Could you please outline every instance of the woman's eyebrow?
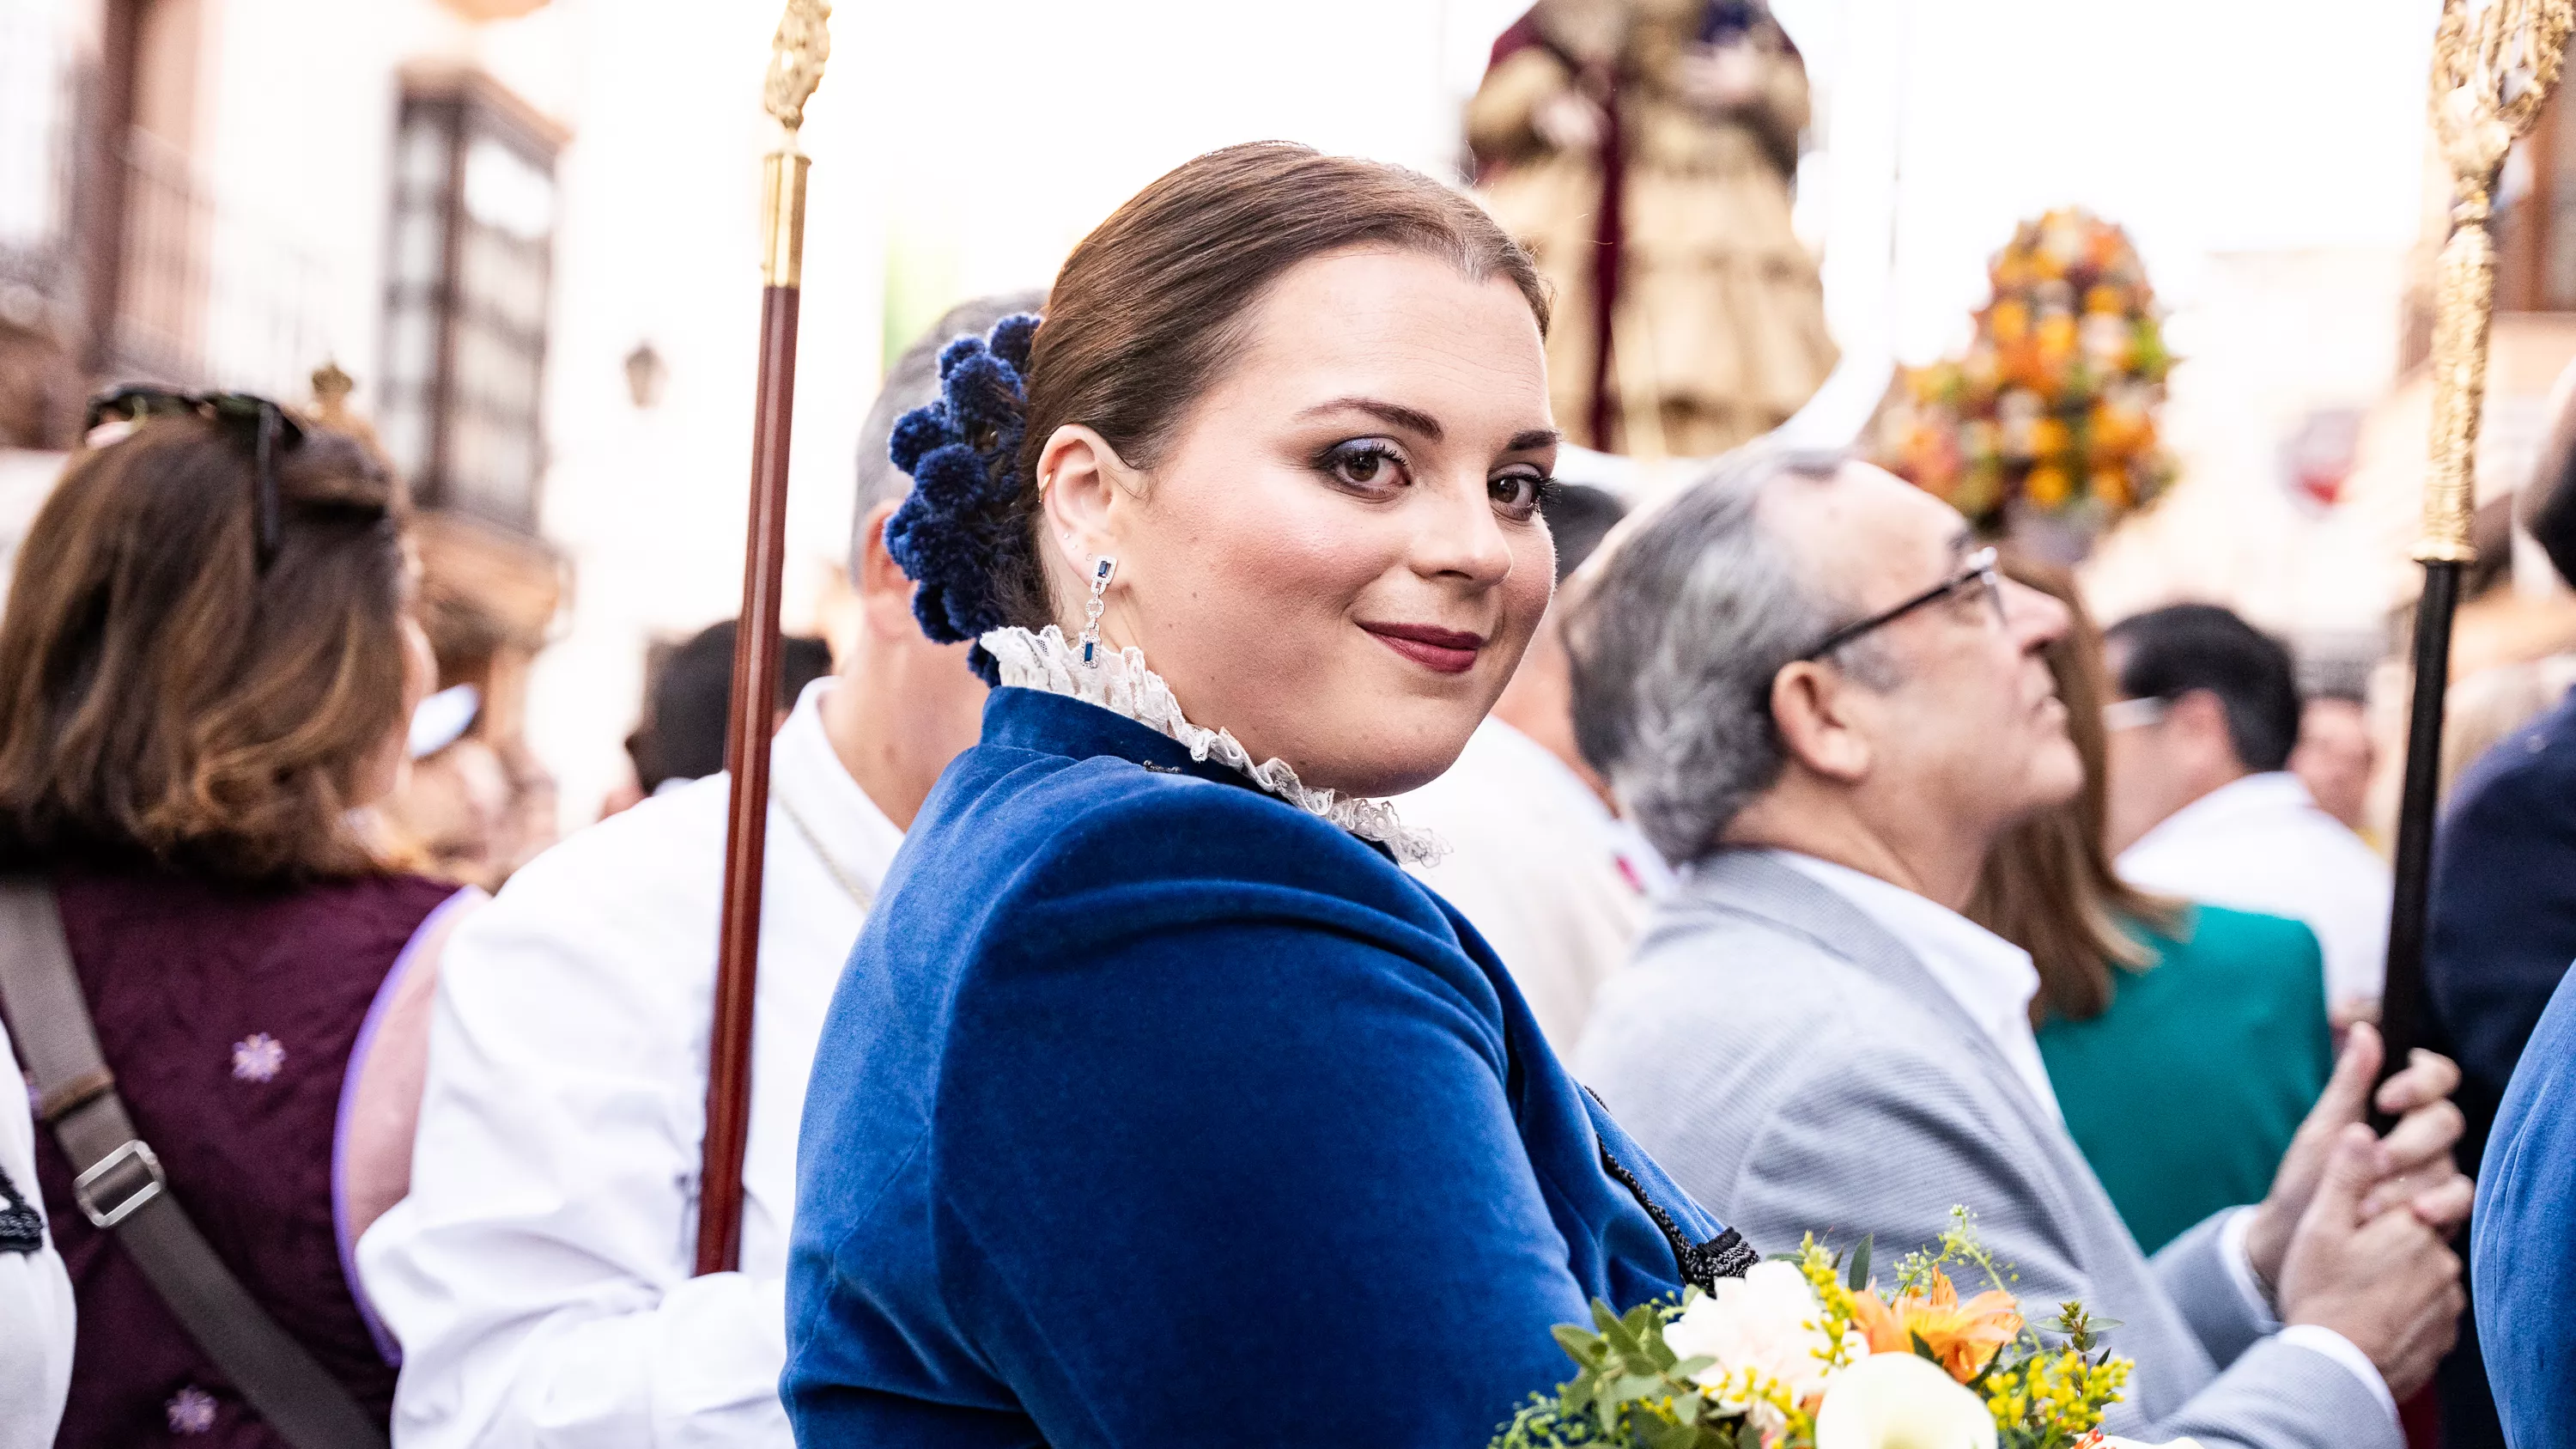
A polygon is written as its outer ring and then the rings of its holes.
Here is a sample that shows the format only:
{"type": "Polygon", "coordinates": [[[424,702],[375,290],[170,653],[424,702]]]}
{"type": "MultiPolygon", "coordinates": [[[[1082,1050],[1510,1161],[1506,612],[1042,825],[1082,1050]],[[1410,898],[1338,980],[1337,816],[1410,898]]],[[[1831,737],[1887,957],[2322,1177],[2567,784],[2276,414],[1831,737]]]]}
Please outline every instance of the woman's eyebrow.
{"type": "MultiPolygon", "coordinates": [[[[1436,418],[1420,410],[1391,402],[1359,396],[1347,396],[1318,404],[1299,413],[1301,419],[1347,410],[1361,411],[1435,442],[1443,438],[1445,430],[1436,418]]],[[[1524,430],[1512,436],[1504,451],[1515,452],[1540,449],[1562,443],[1562,431],[1552,428],[1524,430]]]]}
{"type": "Polygon", "coordinates": [[[1365,412],[1393,425],[1416,433],[1431,441],[1440,441],[1445,431],[1437,419],[1418,409],[1366,397],[1352,396],[1338,398],[1307,408],[1297,416],[1302,419],[1344,410],[1365,412]]]}

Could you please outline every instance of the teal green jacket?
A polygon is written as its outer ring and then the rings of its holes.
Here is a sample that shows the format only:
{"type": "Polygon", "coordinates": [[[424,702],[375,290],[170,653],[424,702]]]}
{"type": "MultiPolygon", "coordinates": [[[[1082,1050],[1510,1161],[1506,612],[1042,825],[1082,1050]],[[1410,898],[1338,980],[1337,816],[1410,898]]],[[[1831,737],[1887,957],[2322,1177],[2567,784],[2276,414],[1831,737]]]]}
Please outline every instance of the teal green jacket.
{"type": "Polygon", "coordinates": [[[2159,956],[2145,971],[2113,970],[2114,1001],[2102,1016],[2084,1023],[2051,1018],[2038,1031],[2039,1044],[2069,1130],[2144,1252],[2150,1254],[2221,1208],[2260,1201],[2292,1137],[2331,1074],[2332,1050],[2319,944],[2307,926],[2287,919],[2196,905],[2184,919],[2179,938],[2132,928],[2159,956]]]}

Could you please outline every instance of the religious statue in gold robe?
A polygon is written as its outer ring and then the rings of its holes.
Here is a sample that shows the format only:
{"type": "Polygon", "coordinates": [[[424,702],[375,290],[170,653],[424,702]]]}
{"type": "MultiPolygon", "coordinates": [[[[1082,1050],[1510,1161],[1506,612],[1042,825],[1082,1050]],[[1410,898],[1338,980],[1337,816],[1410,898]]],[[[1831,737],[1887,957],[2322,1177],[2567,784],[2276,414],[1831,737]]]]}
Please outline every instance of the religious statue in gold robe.
{"type": "Polygon", "coordinates": [[[1825,325],[1817,263],[1791,230],[1791,182],[1811,103],[1801,56],[1761,0],[1541,0],[1502,36],[1466,120],[1482,193],[1499,220],[1533,252],[1557,297],[1548,355],[1556,420],[1574,442],[1638,457],[1720,453],[1776,426],[1807,401],[1838,358],[1825,325]]]}

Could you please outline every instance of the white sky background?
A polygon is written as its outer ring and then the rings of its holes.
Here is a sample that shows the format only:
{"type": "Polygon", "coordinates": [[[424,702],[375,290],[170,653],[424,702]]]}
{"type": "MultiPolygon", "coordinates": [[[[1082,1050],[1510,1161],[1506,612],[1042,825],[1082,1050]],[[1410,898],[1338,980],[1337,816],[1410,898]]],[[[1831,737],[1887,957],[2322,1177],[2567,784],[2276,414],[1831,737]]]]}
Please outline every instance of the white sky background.
{"type": "Polygon", "coordinates": [[[1984,261],[2021,217],[2076,203],[2129,227],[2167,304],[2188,311],[2212,252],[2406,246],[2420,227],[2426,83],[2437,0],[1927,0],[1775,0],[1829,98],[1803,209],[1826,245],[1829,311],[1847,347],[1881,329],[1901,361],[1924,363],[1966,342],[1966,310],[1984,298],[1984,261]]]}

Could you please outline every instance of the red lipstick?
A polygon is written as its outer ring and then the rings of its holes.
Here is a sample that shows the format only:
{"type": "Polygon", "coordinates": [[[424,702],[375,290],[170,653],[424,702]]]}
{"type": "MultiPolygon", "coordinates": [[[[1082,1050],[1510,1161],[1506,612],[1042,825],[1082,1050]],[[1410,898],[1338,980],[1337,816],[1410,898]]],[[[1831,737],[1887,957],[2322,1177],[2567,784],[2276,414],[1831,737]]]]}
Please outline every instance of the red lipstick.
{"type": "Polygon", "coordinates": [[[1439,673],[1458,674],[1472,668],[1486,640],[1482,635],[1425,625],[1363,622],[1359,626],[1399,654],[1439,673]]]}

